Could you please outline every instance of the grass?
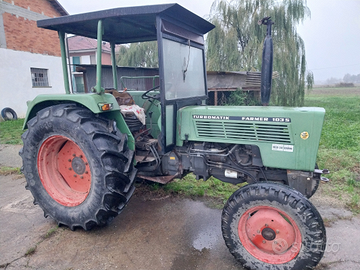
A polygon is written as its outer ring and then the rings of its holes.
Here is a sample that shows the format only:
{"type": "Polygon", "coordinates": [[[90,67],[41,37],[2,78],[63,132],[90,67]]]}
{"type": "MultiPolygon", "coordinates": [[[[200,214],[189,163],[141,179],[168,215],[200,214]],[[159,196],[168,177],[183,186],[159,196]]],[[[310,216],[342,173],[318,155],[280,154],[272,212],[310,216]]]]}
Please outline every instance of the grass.
{"type": "Polygon", "coordinates": [[[33,255],[36,251],[37,247],[37,245],[32,247],[31,247],[26,251],[25,256],[29,256],[33,255]]]}
{"type": "Polygon", "coordinates": [[[21,136],[24,131],[22,129],[24,119],[16,119],[18,120],[6,121],[0,122],[0,144],[22,144],[21,136]]]}
{"type": "Polygon", "coordinates": [[[54,235],[58,229],[58,227],[54,227],[50,229],[49,229],[47,233],[43,236],[43,239],[47,239],[54,235]]]}
{"type": "Polygon", "coordinates": [[[150,183],[149,185],[141,185],[137,187],[141,189],[141,193],[149,191],[162,195],[167,194],[171,194],[194,198],[206,198],[211,207],[218,208],[222,208],[224,204],[227,200],[241,185],[236,186],[231,184],[222,182],[214,177],[210,177],[207,181],[197,180],[193,174],[187,174],[184,178],[175,180],[165,185],[157,184],[150,183]]]}
{"type": "Polygon", "coordinates": [[[33,255],[36,251],[38,246],[47,239],[51,238],[57,232],[58,228],[58,226],[57,226],[50,229],[41,237],[42,239],[33,246],[28,249],[24,255],[25,257],[33,255]]]}
{"type": "Polygon", "coordinates": [[[0,167],[0,175],[5,175],[3,176],[10,175],[18,175],[22,174],[19,167],[12,167],[2,166],[4,167],[0,167]]]}
{"type": "Polygon", "coordinates": [[[324,107],[326,110],[325,120],[322,132],[317,159],[320,168],[327,168],[332,172],[329,176],[331,182],[327,185],[322,186],[325,194],[337,198],[350,208],[353,212],[360,213],[360,200],[359,196],[360,192],[360,87],[350,89],[342,88],[316,88],[305,98],[305,106],[313,106],[324,107]]]}

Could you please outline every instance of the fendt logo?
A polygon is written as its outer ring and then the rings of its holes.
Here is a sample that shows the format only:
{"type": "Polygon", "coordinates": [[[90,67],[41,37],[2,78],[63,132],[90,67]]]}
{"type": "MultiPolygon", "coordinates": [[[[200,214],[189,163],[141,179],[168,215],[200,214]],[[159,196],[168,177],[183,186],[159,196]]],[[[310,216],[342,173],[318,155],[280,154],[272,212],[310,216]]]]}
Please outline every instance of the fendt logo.
{"type": "Polygon", "coordinates": [[[193,115],[193,119],[197,119],[216,120],[227,120],[246,121],[265,122],[279,122],[290,123],[292,119],[288,118],[278,117],[267,117],[239,116],[227,116],[209,115],[193,115]]]}

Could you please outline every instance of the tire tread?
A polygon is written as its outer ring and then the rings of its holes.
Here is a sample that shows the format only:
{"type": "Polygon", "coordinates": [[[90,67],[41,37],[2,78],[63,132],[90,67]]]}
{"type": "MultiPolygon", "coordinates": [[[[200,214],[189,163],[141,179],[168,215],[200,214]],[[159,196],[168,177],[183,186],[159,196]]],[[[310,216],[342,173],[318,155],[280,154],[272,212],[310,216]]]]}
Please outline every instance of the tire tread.
{"type": "MultiPolygon", "coordinates": [[[[105,225],[121,212],[129,200],[132,194],[134,181],[132,161],[134,152],[128,151],[119,153],[119,149],[126,149],[127,141],[127,136],[117,131],[111,133],[112,121],[101,117],[96,117],[87,109],[78,107],[73,104],[59,104],[44,109],[38,112],[36,117],[32,118],[28,123],[29,128],[22,136],[24,146],[20,154],[23,160],[24,174],[27,180],[26,188],[30,190],[34,197],[34,204],[39,202],[39,204],[44,211],[44,216],[49,216],[56,220],[58,224],[67,226],[72,230],[78,227],[88,230],[97,225],[105,225]],[[86,217],[77,218],[71,217],[59,220],[56,215],[45,206],[42,198],[37,198],[37,194],[36,190],[40,187],[34,183],[34,177],[39,177],[37,169],[33,169],[32,164],[36,163],[38,146],[41,141],[42,126],[52,122],[56,117],[61,124],[67,125],[66,122],[77,123],[81,134],[87,134],[89,139],[94,146],[93,148],[101,163],[102,162],[104,193],[102,196],[102,202],[99,206],[91,204],[91,209],[87,209],[90,214],[86,217]],[[108,175],[112,175],[116,178],[111,181],[106,181],[108,175]]],[[[54,212],[59,209],[53,209],[54,212]]]]}

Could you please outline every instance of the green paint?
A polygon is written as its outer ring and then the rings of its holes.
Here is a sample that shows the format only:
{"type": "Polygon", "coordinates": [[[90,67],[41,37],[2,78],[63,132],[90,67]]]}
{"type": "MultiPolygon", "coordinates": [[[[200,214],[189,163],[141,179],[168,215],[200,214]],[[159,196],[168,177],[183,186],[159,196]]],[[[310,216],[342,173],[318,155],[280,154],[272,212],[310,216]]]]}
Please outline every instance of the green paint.
{"type": "Polygon", "coordinates": [[[73,94],[71,95],[60,94],[56,95],[38,95],[35,99],[28,103],[28,108],[24,123],[23,129],[27,129],[27,123],[31,118],[35,117],[37,112],[47,107],[58,104],[65,103],[76,103],[82,105],[90,110],[95,114],[101,114],[101,116],[106,118],[115,120],[120,131],[128,135],[128,145],[131,150],[135,150],[135,142],[133,137],[121,114],[119,106],[114,96],[110,94],[73,94]],[[106,104],[108,103],[112,104],[112,110],[105,112],[100,109],[100,104],[106,104]]]}
{"type": "Polygon", "coordinates": [[[115,43],[111,43],[111,57],[112,65],[113,81],[113,85],[114,89],[118,90],[117,75],[117,67],[116,62],[115,47],[115,43]]]}
{"type": "Polygon", "coordinates": [[[103,90],[101,86],[102,76],[102,38],[104,31],[103,27],[102,20],[100,20],[98,21],[97,40],[97,55],[96,78],[96,83],[95,90],[97,94],[101,94],[104,93],[104,88],[103,90]]]}
{"type": "Polygon", "coordinates": [[[179,110],[177,124],[178,129],[177,138],[177,146],[182,146],[185,140],[192,141],[210,142],[257,145],[260,149],[262,159],[265,167],[270,167],[286,169],[311,171],[314,170],[324,117],[325,111],[323,108],[298,108],[276,107],[243,107],[227,106],[223,107],[209,106],[199,106],[201,107],[190,106],[179,110]],[[309,138],[305,140],[300,137],[301,133],[305,131],[309,133],[309,138]],[[291,122],[282,121],[284,117],[290,119],[291,122]],[[209,115],[211,119],[207,119],[209,115]],[[275,121],[271,121],[273,117],[275,121]]]}
{"type": "Polygon", "coordinates": [[[63,32],[58,32],[59,35],[61,52],[62,64],[64,80],[64,85],[66,94],[70,94],[69,81],[67,66],[66,52],[65,39],[65,33],[63,32]]]}
{"type": "Polygon", "coordinates": [[[173,133],[173,129],[174,105],[166,105],[166,116],[165,114],[166,120],[166,141],[166,146],[168,146],[174,144],[173,138],[174,134],[173,133]]]}
{"type": "Polygon", "coordinates": [[[128,141],[127,143],[130,150],[134,150],[135,152],[135,140],[123,117],[120,111],[118,110],[114,111],[112,111],[104,113],[100,116],[102,116],[106,118],[115,120],[118,128],[123,134],[127,134],[128,136],[128,141]]]}

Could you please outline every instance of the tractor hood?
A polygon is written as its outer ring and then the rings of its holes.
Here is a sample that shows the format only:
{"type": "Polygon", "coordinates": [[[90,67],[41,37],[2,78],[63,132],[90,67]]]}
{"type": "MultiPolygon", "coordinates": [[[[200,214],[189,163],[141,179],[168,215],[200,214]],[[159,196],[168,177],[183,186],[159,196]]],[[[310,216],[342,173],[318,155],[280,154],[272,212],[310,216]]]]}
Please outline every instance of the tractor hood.
{"type": "Polygon", "coordinates": [[[177,145],[180,146],[186,141],[257,145],[260,149],[264,166],[275,167],[286,169],[306,170],[310,171],[314,169],[316,156],[320,139],[325,112],[323,108],[304,107],[300,108],[278,107],[245,107],[227,106],[223,107],[211,106],[189,106],[179,110],[177,126],[178,124],[177,145]],[[283,162],[278,162],[280,158],[283,162]]]}

